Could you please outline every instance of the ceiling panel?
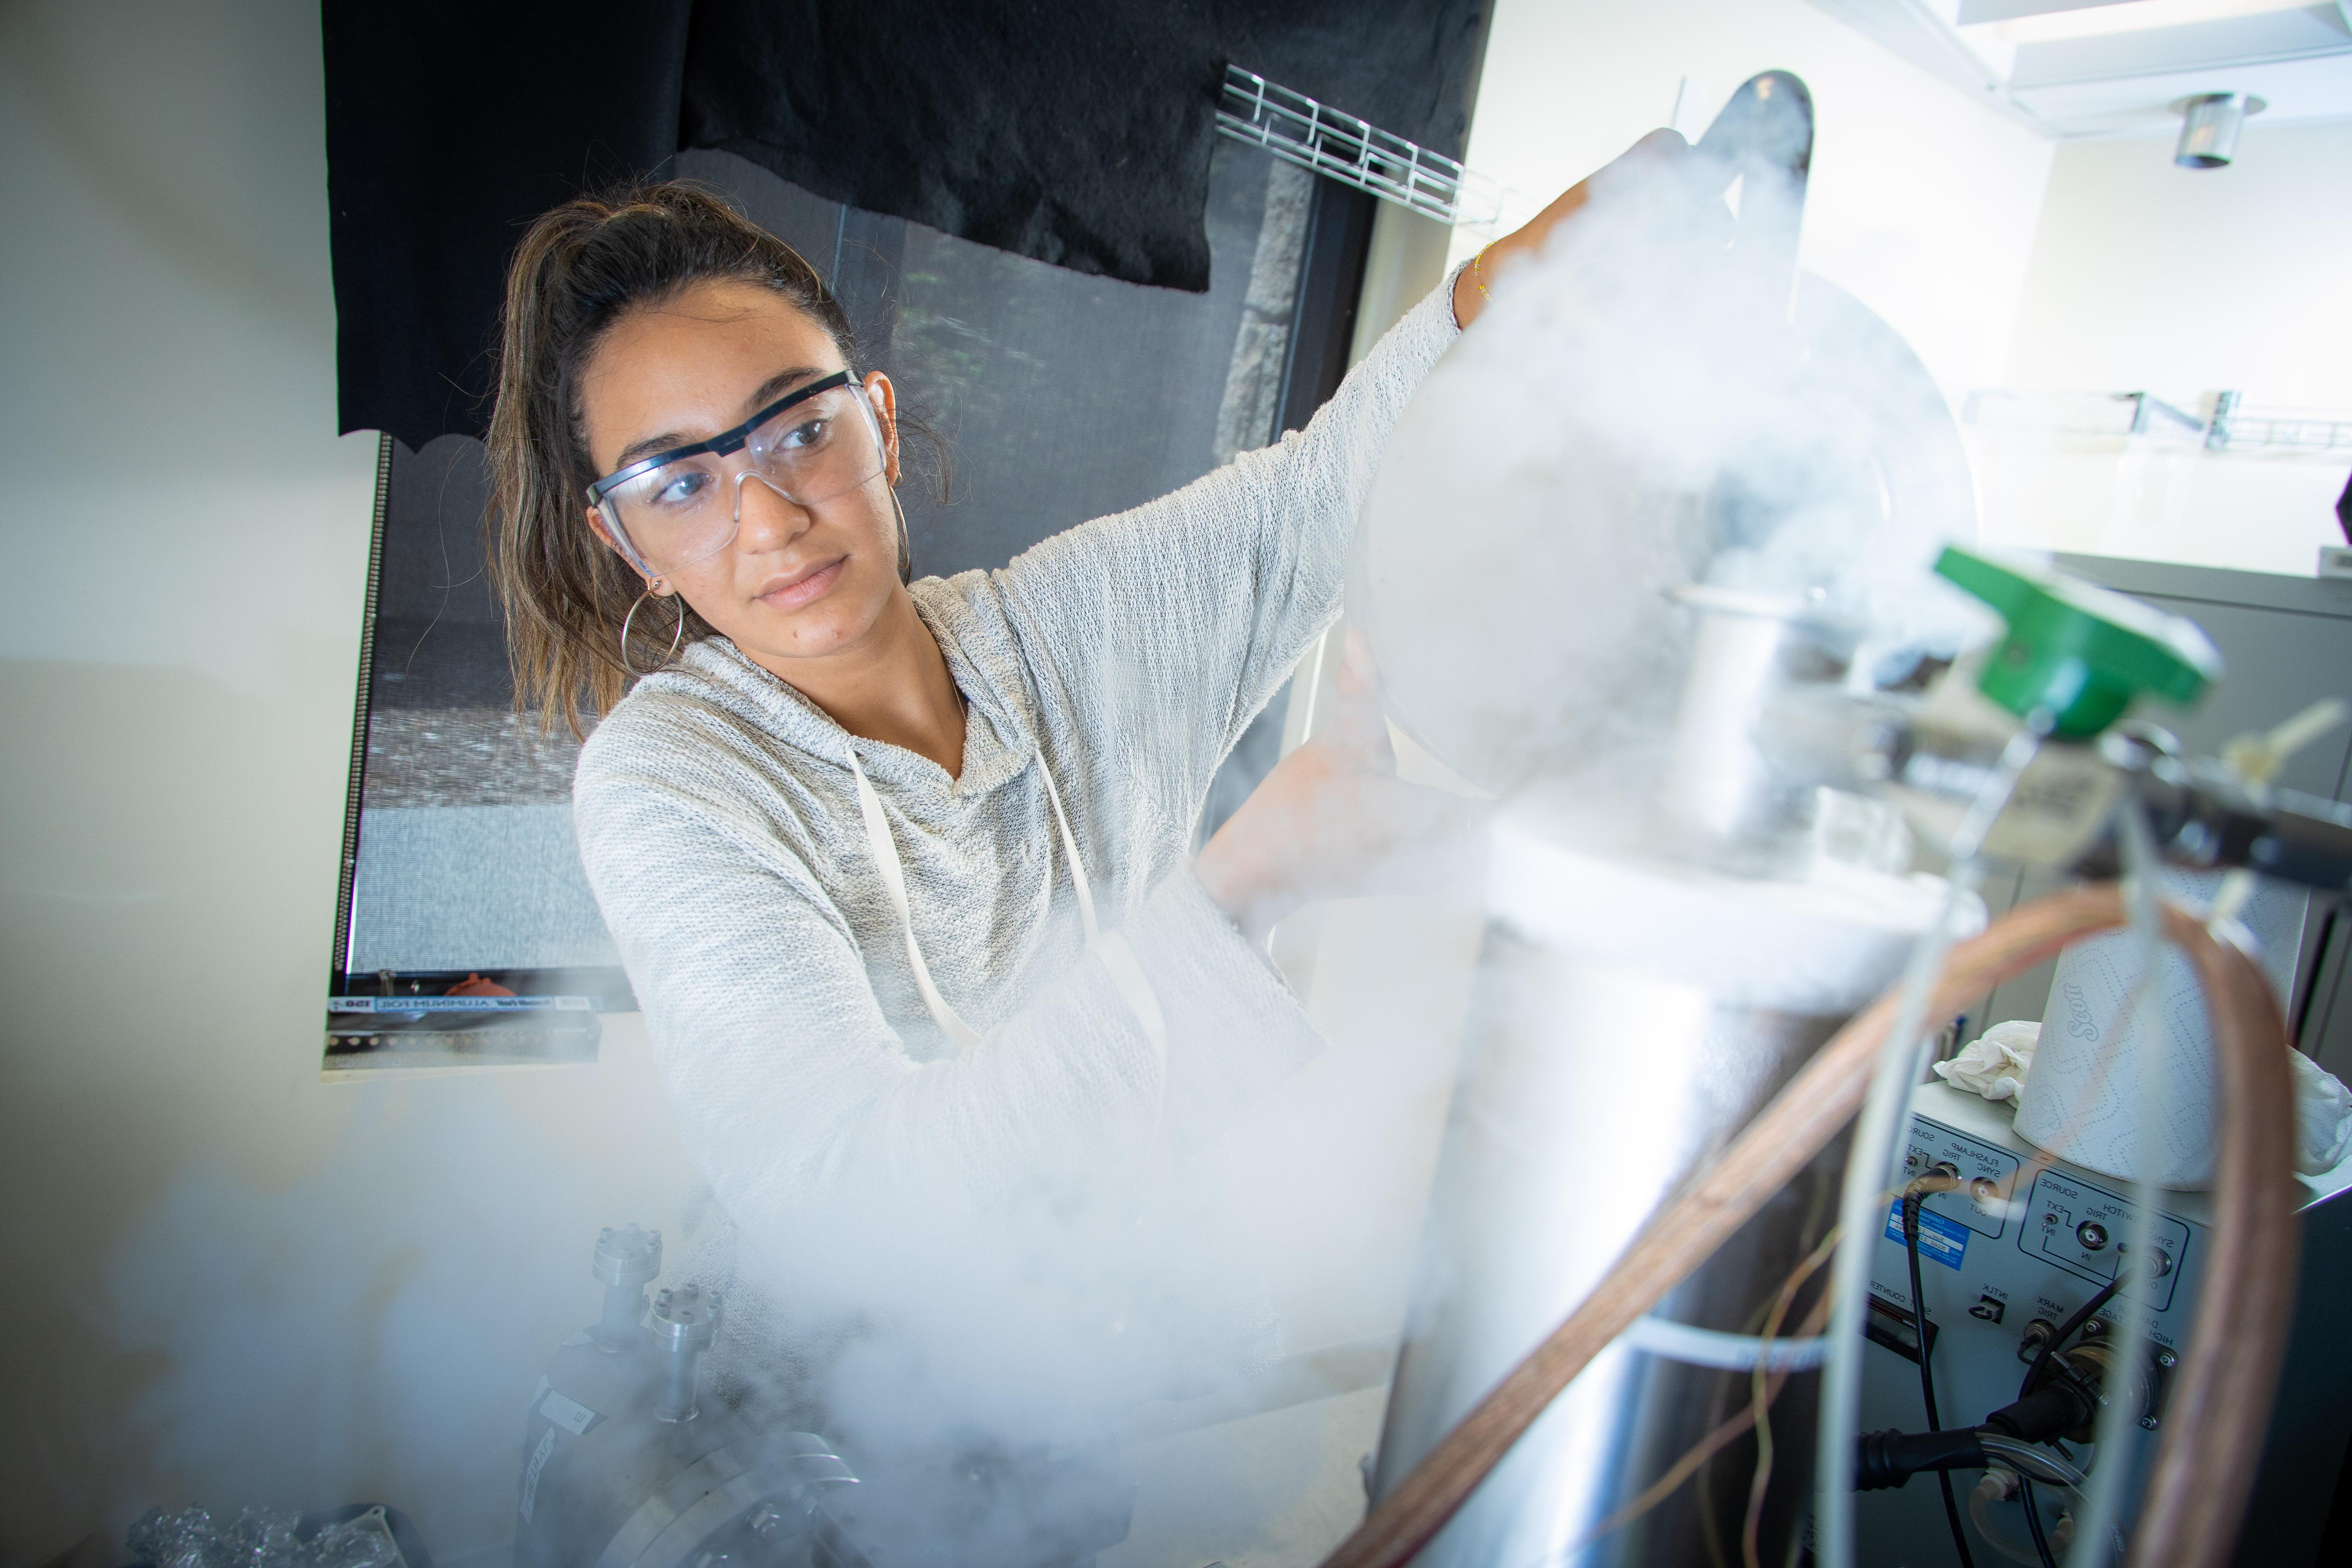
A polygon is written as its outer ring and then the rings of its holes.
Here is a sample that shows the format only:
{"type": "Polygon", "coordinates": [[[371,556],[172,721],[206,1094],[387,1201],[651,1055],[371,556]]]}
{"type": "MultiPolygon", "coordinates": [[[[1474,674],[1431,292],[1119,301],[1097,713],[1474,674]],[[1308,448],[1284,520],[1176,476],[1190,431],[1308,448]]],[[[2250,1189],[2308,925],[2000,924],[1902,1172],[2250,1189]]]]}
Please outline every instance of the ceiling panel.
{"type": "Polygon", "coordinates": [[[2352,0],[2293,7],[2260,0],[1811,0],[1816,6],[1985,103],[2057,138],[2175,134],[2181,120],[2170,106],[2185,97],[2210,92],[2249,92],[2268,100],[2262,125],[2352,119],[2352,0]],[[2128,26],[2094,36],[2034,42],[2032,18],[2057,20],[2060,13],[2084,26],[2128,26]]]}
{"type": "Polygon", "coordinates": [[[2149,76],[2352,52],[2352,32],[2339,9],[2332,5],[2129,33],[2020,45],[2009,79],[2011,89],[2048,83],[2149,76]]]}

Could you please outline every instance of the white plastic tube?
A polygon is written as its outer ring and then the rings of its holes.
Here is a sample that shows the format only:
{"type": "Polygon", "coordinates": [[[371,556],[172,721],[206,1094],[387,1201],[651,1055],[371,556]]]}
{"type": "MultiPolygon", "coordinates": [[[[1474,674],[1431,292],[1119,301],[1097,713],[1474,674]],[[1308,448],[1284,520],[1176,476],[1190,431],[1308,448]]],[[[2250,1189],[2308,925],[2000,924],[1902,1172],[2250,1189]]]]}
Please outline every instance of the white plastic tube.
{"type": "Polygon", "coordinates": [[[2152,1282],[2144,1270],[2154,1255],[2158,1192],[2146,1174],[2156,1163],[2148,1149],[2165,1101],[2173,1091],[2213,1093],[2212,1085],[2168,1085],[2164,1052],[2153,1047],[2163,1024],[2156,999],[2163,938],[2151,875],[2158,856],[2139,801],[2127,799],[2116,816],[2125,873],[2121,891],[2142,975],[2116,1070],[2132,1071],[2138,1089],[2138,1143],[2133,1162],[2133,1220],[2117,1268],[2134,1268],[2136,1277],[2118,1291],[2106,1310],[2113,1374],[2122,1386],[2111,1388],[2095,1434],[2098,1461],[2094,1479],[2084,1492],[2073,1547],[2066,1554],[2067,1568],[2101,1568],[2120,1539],[2116,1528],[2124,1484],[2142,1437],[2134,1386],[2147,1360],[2149,1314],[2140,1303],[2153,1299],[2152,1282]]]}
{"type": "Polygon", "coordinates": [[[2039,714],[2011,740],[1951,840],[1949,884],[1944,910],[1918,943],[1906,968],[1894,1026],[1885,1037],[1849,1152],[1841,1197],[1839,1243],[1832,1273],[1833,1308],[1829,1330],[1816,1459],[1816,1549],[1821,1568],[1853,1568],[1852,1476],[1856,1450],[1863,1333],[1870,1262],[1880,1227],[1875,1221],[1889,1194],[1911,1092],[1924,1074],[1927,1039],[1923,1032],[1926,1008],[1952,942],[1955,916],[1983,879],[1979,855],[1986,835],[2039,748],[2048,721],[2039,714]]]}
{"type": "Polygon", "coordinates": [[[1618,1342],[1654,1356],[1727,1371],[1753,1371],[1760,1364],[1769,1372],[1796,1372],[1815,1369],[1825,1360],[1826,1343],[1821,1337],[1766,1341],[1755,1336],[1710,1331],[1646,1315],[1633,1321],[1618,1342]]]}
{"type": "Polygon", "coordinates": [[[2047,1450],[2023,1441],[1985,1431],[1979,1436],[1979,1446],[1988,1457],[2001,1460],[2011,1468],[2046,1484],[2078,1490],[2088,1483],[2084,1474],[2047,1450]]]}
{"type": "Polygon", "coordinates": [[[1921,939],[1907,967],[1897,1017],[1882,1048],[1849,1154],[1842,1191],[1840,1239],[1832,1276],[1834,1304],[1829,1330],[1817,1466],[1816,1542],[1822,1568],[1852,1568],[1852,1474],[1856,1448],[1863,1316],[1868,1291],[1868,1270],[1879,1226],[1874,1223],[1889,1188],[1909,1094],[1924,1068],[1923,1015],[1951,944],[1953,921],[1963,900],[1982,879],[1974,861],[1953,868],[1948,900],[1935,926],[1921,939]]]}

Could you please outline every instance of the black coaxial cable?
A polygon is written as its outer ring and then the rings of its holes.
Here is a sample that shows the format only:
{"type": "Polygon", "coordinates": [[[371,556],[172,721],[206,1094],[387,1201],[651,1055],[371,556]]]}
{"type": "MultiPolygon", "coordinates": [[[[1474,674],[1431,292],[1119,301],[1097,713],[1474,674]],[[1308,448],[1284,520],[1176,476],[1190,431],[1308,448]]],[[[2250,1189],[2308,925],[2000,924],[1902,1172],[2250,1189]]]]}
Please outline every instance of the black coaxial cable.
{"type": "MultiPolygon", "coordinates": [[[[1942,1431],[1932,1374],[1929,1331],[1922,1284],[1919,1251],[1919,1212],[1924,1197],[1932,1192],[1955,1190],[1958,1184],[1958,1173],[1948,1165],[1940,1165],[1906,1185],[1901,1201],[1901,1224],[1907,1261],[1910,1292],[1916,1321],[1921,1385],[1929,1431],[1942,1431]]],[[[1962,1568],[1975,1568],[1948,1472],[1939,1469],[1937,1474],[1948,1523],[1962,1568]]]]}

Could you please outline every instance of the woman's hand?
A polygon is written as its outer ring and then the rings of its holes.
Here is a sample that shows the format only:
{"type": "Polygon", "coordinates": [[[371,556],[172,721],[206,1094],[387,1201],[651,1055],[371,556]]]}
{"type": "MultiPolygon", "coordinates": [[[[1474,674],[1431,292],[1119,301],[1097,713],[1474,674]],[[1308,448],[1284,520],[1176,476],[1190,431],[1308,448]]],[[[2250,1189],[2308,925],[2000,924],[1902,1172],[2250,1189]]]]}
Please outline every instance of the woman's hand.
{"type": "Polygon", "coordinates": [[[1259,940],[1283,917],[1309,900],[1430,890],[1464,869],[1468,839],[1478,815],[1474,804],[1458,795],[1399,781],[1370,653],[1361,633],[1350,629],[1343,647],[1332,721],[1282,760],[1213,837],[1195,861],[1195,874],[1212,898],[1252,940],[1259,940]]]}
{"type": "Polygon", "coordinates": [[[1466,329],[1485,309],[1497,266],[1540,250],[1555,227],[1582,208],[1597,192],[1625,184],[1643,184],[1664,181],[1683,161],[1693,156],[1691,146],[1677,132],[1664,128],[1648,133],[1624,153],[1568,190],[1520,229],[1492,243],[1457,274],[1452,296],[1456,325],[1466,329]]]}

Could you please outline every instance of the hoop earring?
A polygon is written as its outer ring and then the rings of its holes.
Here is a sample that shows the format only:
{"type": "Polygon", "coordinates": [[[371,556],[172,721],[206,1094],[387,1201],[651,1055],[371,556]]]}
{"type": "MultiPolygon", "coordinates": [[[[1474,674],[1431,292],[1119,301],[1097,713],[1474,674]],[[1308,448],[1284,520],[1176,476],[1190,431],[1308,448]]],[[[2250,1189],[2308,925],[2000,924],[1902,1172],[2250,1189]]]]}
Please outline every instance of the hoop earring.
{"type": "MultiPolygon", "coordinates": [[[[640,671],[630,658],[629,638],[635,612],[654,595],[650,586],[632,605],[625,616],[619,637],[621,662],[628,675],[641,678],[655,671],[640,671]]],[[[665,655],[661,665],[655,667],[656,670],[676,658],[682,641],[686,605],[680,596],[676,627],[671,644],[665,655]]]]}
{"type": "Polygon", "coordinates": [[[901,541],[898,567],[902,584],[911,583],[911,547],[906,514],[897,494],[895,487],[890,487],[889,493],[898,520],[901,541]]]}

